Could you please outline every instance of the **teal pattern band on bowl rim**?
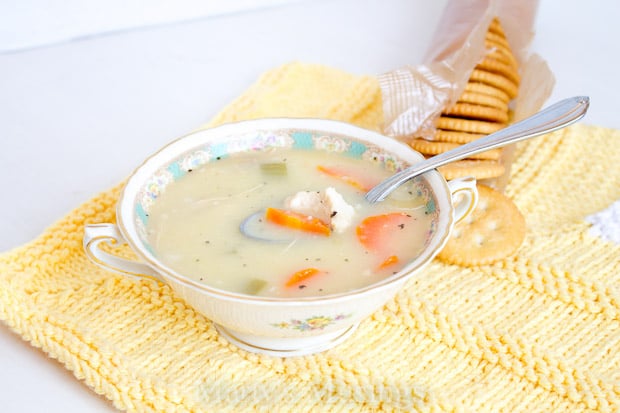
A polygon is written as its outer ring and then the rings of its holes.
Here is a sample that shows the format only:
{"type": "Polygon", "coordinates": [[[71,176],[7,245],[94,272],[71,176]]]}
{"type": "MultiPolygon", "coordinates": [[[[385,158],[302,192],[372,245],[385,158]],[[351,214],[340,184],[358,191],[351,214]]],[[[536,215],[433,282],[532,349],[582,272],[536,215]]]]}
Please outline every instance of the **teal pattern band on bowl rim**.
{"type": "MultiPolygon", "coordinates": [[[[134,203],[134,212],[136,228],[142,244],[152,253],[152,249],[147,241],[146,231],[151,207],[168,185],[182,178],[189,172],[202,166],[211,161],[225,158],[238,153],[262,152],[274,148],[286,148],[302,150],[318,150],[336,153],[380,164],[385,170],[395,173],[409,166],[396,156],[387,152],[379,147],[371,144],[360,142],[343,135],[320,133],[304,130],[279,130],[277,131],[256,131],[251,133],[220,137],[212,140],[197,148],[192,149],[175,158],[172,162],[162,167],[146,182],[138,193],[134,203]]],[[[426,244],[430,241],[436,227],[439,215],[432,193],[422,177],[417,177],[411,181],[415,186],[417,193],[424,198],[426,213],[433,215],[430,228],[426,238],[426,244]]]]}

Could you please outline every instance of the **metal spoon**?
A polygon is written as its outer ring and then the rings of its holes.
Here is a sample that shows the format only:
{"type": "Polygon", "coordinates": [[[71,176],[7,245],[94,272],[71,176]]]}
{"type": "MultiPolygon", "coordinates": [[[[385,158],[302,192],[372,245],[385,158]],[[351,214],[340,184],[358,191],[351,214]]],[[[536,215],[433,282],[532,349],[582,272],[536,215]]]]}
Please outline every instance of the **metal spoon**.
{"type": "MultiPolygon", "coordinates": [[[[397,173],[381,182],[366,193],[365,198],[370,204],[382,201],[397,188],[414,177],[451,162],[463,159],[484,151],[501,147],[560,129],[577,121],[585,115],[589,106],[589,96],[577,96],[562,100],[533,115],[496,132],[451,150],[419,162],[397,173]]],[[[264,212],[258,212],[247,217],[240,226],[241,233],[249,237],[267,241],[284,242],[288,239],[281,235],[273,238],[266,234],[258,234],[252,230],[252,226],[256,227],[257,220],[262,218],[264,212]]]]}

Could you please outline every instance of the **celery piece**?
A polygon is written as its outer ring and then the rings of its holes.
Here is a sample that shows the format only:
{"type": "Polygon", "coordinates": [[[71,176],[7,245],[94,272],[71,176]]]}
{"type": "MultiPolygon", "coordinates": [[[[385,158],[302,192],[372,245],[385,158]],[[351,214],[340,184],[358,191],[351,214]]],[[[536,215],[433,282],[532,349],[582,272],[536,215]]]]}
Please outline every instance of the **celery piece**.
{"type": "Polygon", "coordinates": [[[262,163],[260,166],[262,172],[270,175],[279,176],[285,176],[287,173],[287,167],[286,163],[282,162],[272,162],[270,163],[262,163]]]}
{"type": "Polygon", "coordinates": [[[268,282],[264,280],[256,278],[252,278],[248,283],[246,289],[246,293],[252,295],[256,295],[260,293],[262,289],[263,289],[267,286],[268,282]]]}

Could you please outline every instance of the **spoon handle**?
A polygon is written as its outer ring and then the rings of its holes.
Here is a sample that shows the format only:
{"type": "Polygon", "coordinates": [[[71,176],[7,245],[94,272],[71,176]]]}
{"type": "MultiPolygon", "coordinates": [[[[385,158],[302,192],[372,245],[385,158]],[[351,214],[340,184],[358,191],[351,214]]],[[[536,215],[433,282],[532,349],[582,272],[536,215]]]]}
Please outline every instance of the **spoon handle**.
{"type": "Polygon", "coordinates": [[[589,105],[589,96],[577,96],[562,100],[531,116],[487,136],[417,163],[385,180],[366,193],[365,198],[371,203],[381,201],[404,182],[416,176],[454,161],[459,160],[484,151],[500,147],[560,129],[581,119],[585,114],[589,105]]]}

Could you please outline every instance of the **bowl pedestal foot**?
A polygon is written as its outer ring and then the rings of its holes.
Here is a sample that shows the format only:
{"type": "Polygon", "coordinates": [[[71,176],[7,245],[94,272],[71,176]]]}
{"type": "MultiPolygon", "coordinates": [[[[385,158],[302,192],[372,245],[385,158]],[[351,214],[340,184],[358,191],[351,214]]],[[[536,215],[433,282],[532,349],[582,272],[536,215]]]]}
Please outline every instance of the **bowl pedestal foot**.
{"type": "Polygon", "coordinates": [[[278,357],[291,357],[309,355],[325,351],[339,344],[348,338],[355,330],[358,324],[357,323],[343,329],[323,334],[316,335],[308,337],[292,338],[268,338],[242,333],[228,329],[220,325],[215,324],[218,333],[231,343],[244,350],[255,353],[278,357]]]}

